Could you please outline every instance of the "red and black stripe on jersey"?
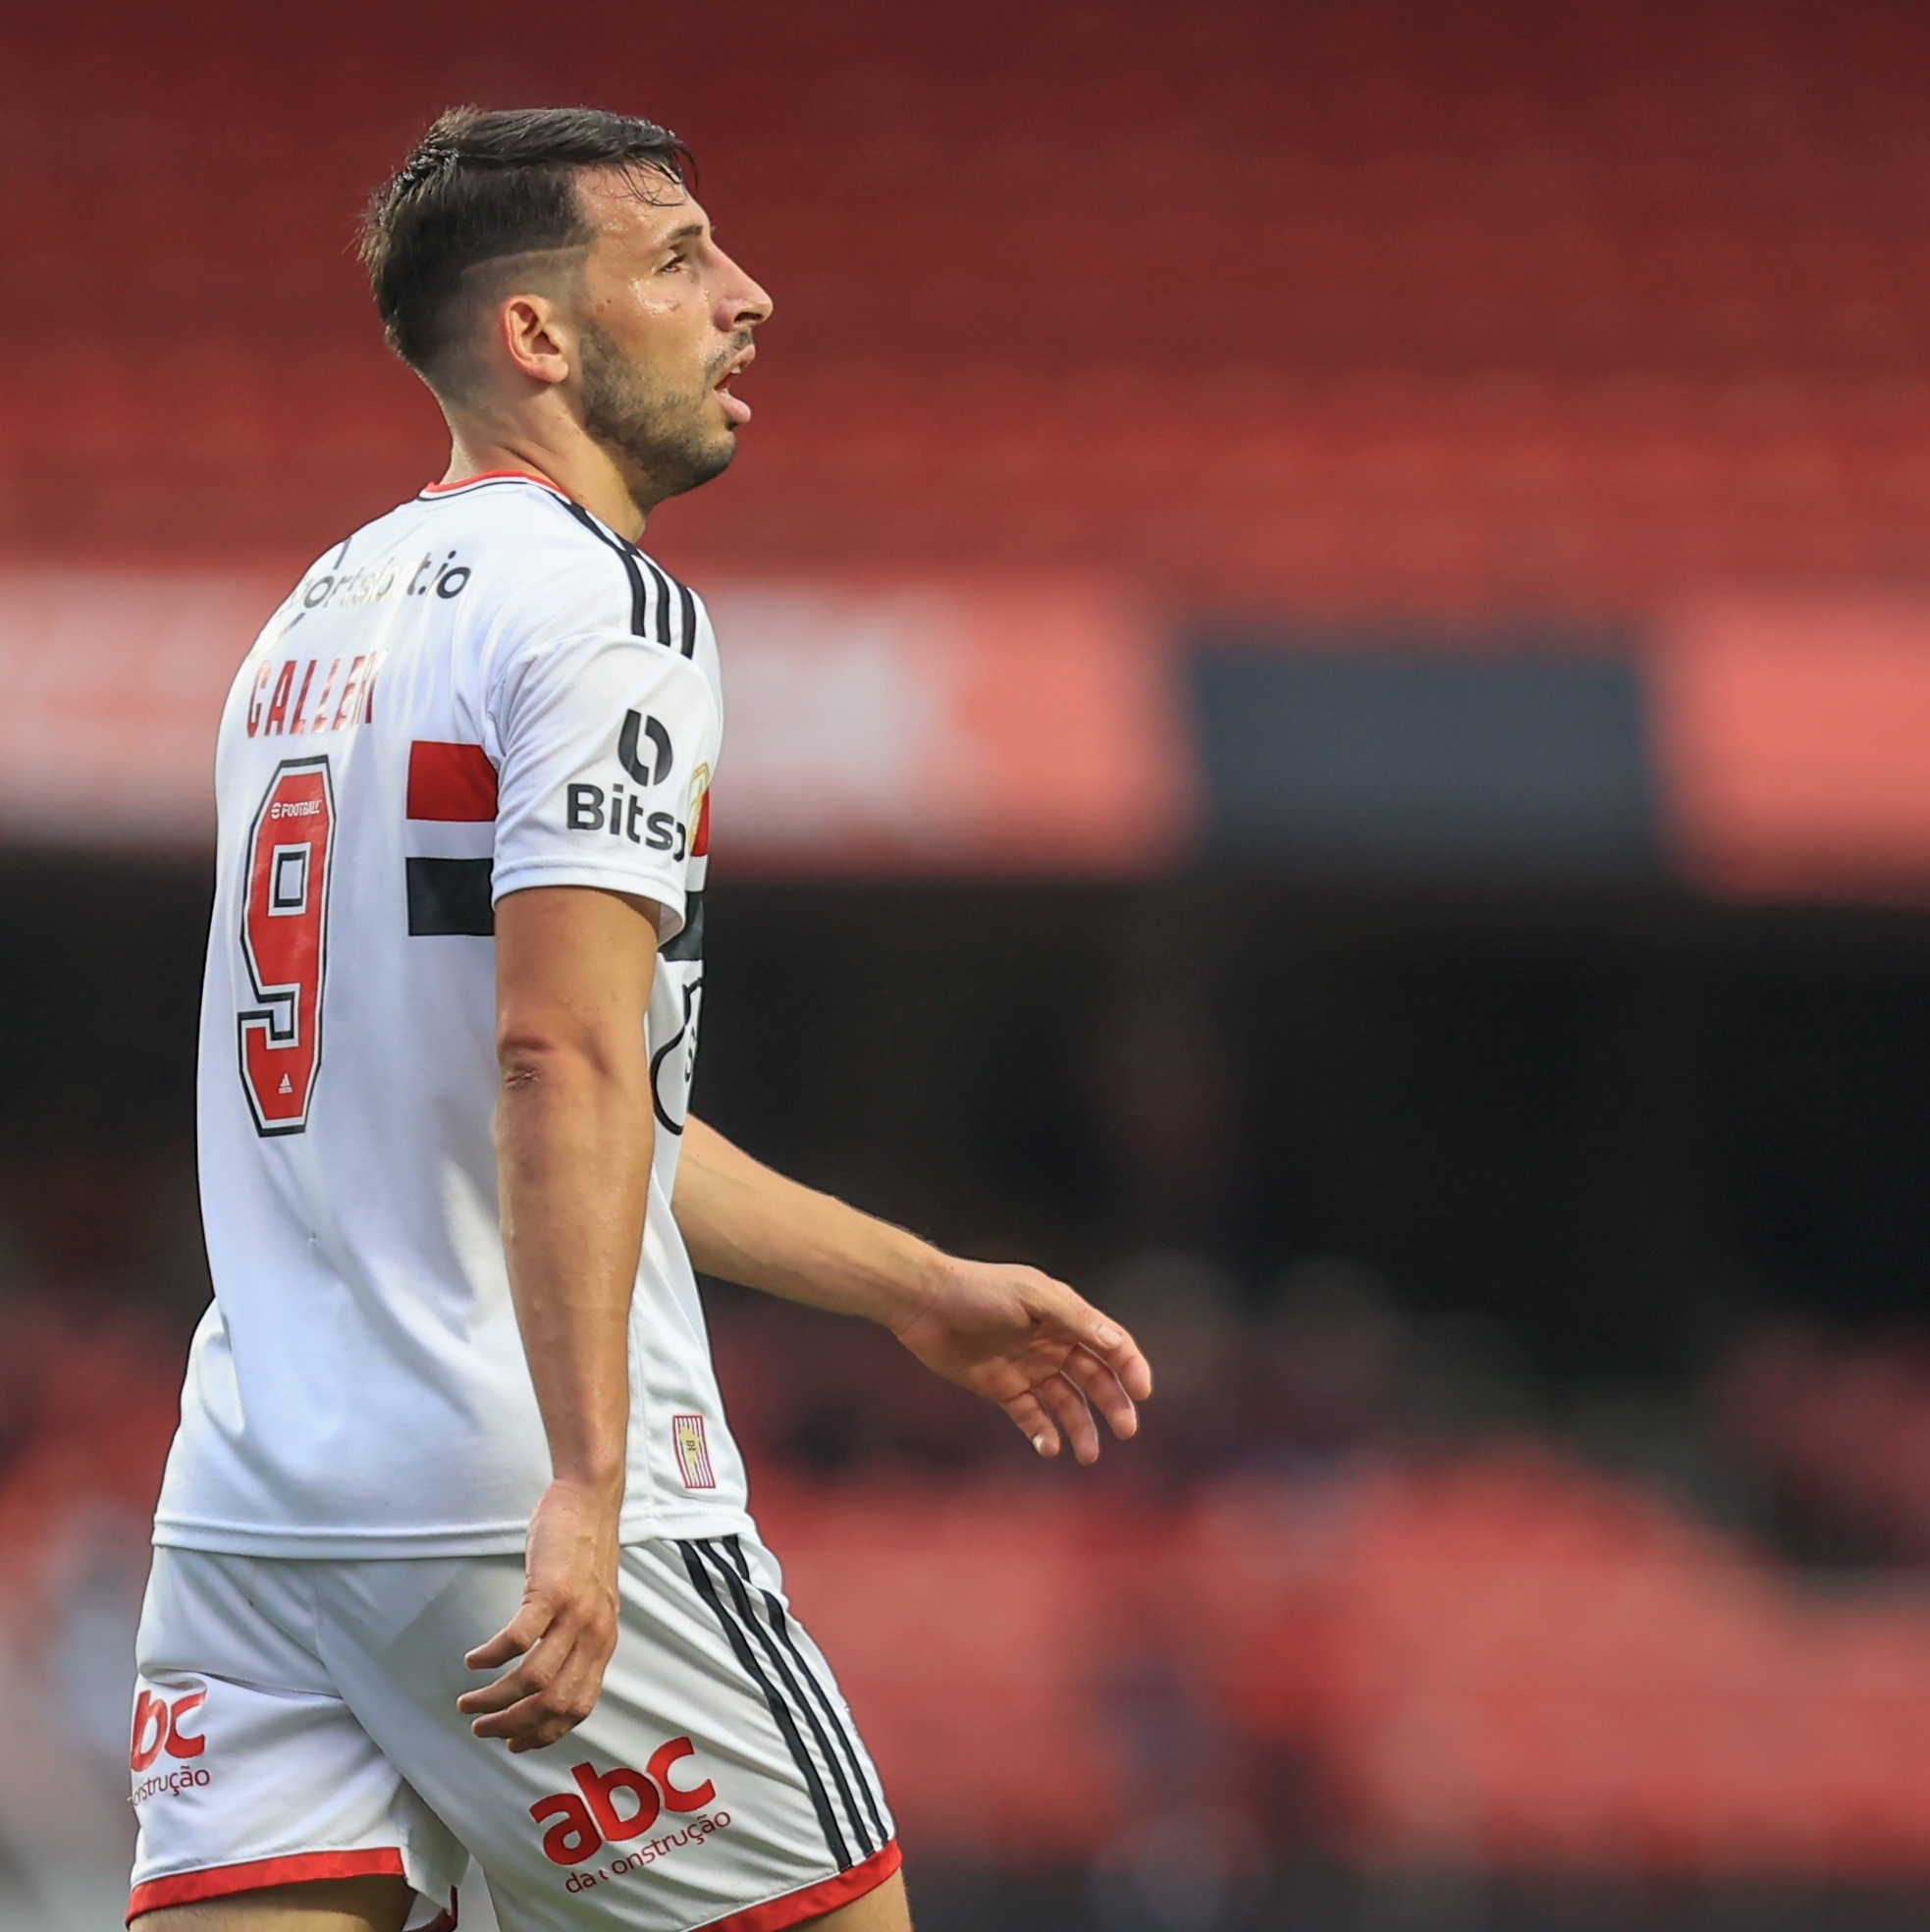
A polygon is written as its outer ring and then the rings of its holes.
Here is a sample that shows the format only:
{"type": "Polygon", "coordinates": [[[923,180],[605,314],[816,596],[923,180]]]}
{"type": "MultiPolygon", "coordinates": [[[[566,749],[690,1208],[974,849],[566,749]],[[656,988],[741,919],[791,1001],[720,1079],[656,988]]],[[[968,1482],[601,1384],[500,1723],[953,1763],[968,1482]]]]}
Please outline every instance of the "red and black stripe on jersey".
{"type": "MultiPolygon", "coordinates": [[[[518,471],[499,471],[426,488],[420,495],[435,500],[494,487],[539,485],[590,534],[614,552],[623,567],[630,594],[630,630],[693,659],[697,635],[695,598],[690,589],[542,478],[518,471]]],[[[407,857],[405,863],[408,931],[411,937],[494,937],[492,861],[485,858],[407,857]]],[[[491,823],[496,819],[496,773],[481,745],[416,741],[410,748],[406,815],[412,821],[491,823]]],[[[683,928],[662,948],[665,959],[688,961],[702,958],[704,916],[702,889],[689,893],[683,928]]],[[[692,848],[694,857],[708,852],[709,799],[705,796],[692,848]]]]}

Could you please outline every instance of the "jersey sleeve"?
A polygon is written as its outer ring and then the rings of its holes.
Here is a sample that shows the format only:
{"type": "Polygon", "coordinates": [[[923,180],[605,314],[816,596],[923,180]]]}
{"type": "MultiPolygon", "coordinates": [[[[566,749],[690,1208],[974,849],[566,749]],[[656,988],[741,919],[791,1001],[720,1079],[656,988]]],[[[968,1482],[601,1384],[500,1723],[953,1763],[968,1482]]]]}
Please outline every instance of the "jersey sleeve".
{"type": "Polygon", "coordinates": [[[507,667],[490,709],[500,787],[492,890],[495,897],[537,886],[583,886],[647,897],[661,908],[660,939],[671,937],[683,923],[686,859],[715,762],[722,723],[709,684],[687,658],[631,634],[603,630],[564,637],[527,652],[507,667]]]}

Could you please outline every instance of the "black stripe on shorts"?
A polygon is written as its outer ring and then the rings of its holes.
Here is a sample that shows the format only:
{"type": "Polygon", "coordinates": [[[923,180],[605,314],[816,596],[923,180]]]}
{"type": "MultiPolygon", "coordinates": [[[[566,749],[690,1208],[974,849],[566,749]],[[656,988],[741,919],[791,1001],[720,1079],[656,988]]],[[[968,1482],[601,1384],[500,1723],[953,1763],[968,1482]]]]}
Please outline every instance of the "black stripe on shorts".
{"type": "MultiPolygon", "coordinates": [[[[798,1675],[802,1678],[837,1742],[869,1819],[874,1847],[883,1847],[886,1837],[883,1814],[866,1771],[865,1755],[853,1732],[847,1712],[836,1707],[825,1684],[808,1662],[795,1640],[783,1605],[774,1590],[760,1589],[770,1627],[794,1661],[798,1675]]],[[[733,1534],[724,1540],[738,1574],[748,1585],[751,1574],[738,1537],[733,1534]]],[[[862,1823],[853,1818],[861,1837],[865,1836],[862,1823]]]]}
{"type": "MultiPolygon", "coordinates": [[[[799,1668],[797,1673],[767,1624],[757,1616],[747,1582],[710,1545],[703,1546],[730,1594],[740,1622],[758,1642],[775,1674],[783,1684],[795,1709],[807,1723],[834,1784],[861,1859],[880,1849],[884,1842],[882,1828],[869,1829],[853,1796],[844,1761],[835,1749],[811,1696],[798,1682],[798,1673],[815,1686],[815,1678],[792,1647],[799,1668]]],[[[726,1539],[725,1547],[737,1565],[744,1562],[741,1549],[730,1550],[731,1539],[726,1539]]],[[[833,1718],[831,1727],[842,1741],[842,1729],[833,1718]]]]}
{"type": "Polygon", "coordinates": [[[851,1856],[834,1815],[822,1779],[801,1735],[791,1707],[760,1664],[755,1650],[720,1592],[706,1561],[707,1546],[696,1540],[679,1539],[679,1546],[694,1588],[710,1606],[739,1663],[758,1687],[804,1781],[813,1808],[838,1871],[848,1870],[858,1861],[851,1856]]]}

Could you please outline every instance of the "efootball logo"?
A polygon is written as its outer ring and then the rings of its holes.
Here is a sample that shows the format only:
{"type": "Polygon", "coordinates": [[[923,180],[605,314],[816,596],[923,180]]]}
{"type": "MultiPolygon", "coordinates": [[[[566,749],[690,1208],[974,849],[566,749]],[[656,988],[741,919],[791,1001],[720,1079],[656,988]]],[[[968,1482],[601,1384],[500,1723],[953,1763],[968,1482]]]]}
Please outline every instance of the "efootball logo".
{"type": "Polygon", "coordinates": [[[645,787],[661,783],[669,775],[672,761],[672,749],[669,732],[659,721],[632,710],[626,712],[618,739],[617,754],[620,763],[635,784],[645,787]],[[647,765],[639,755],[643,739],[647,739],[653,762],[647,765]]]}

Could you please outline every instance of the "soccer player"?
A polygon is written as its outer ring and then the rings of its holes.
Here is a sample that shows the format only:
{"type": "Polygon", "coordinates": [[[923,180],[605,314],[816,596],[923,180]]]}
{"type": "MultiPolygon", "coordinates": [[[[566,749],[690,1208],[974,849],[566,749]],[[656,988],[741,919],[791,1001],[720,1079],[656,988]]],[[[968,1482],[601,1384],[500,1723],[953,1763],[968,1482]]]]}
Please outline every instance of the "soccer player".
{"type": "Polygon", "coordinates": [[[215,1298],[196,1336],[155,1529],[156,1555],[140,1630],[132,1762],[139,1835],[130,1918],[148,1932],[385,1932],[454,1923],[454,1884],[473,1853],[507,1932],[554,1928],[891,1931],[909,1924],[886,1798],[823,1657],[787,1610],[777,1565],[759,1542],[714,1376],[693,1269],[885,1324],[925,1366],[1002,1406],[1042,1455],[1097,1456],[1099,1421],[1129,1436],[1151,1375],[1131,1338],[1068,1288],[1030,1268],[966,1261],[771,1172],[687,1112],[701,1003],[708,796],[723,734],[718,649],[703,602],[636,547],[651,508],[724,470],[751,411],[733,392],[771,299],[722,249],[688,185],[685,151],[659,126],[600,111],[447,113],[371,205],[364,249],[389,342],[438,397],[454,438],[446,479],[330,549],[273,616],[235,680],[220,725],[218,880],[199,1046],[199,1154],[215,1298]]]}

